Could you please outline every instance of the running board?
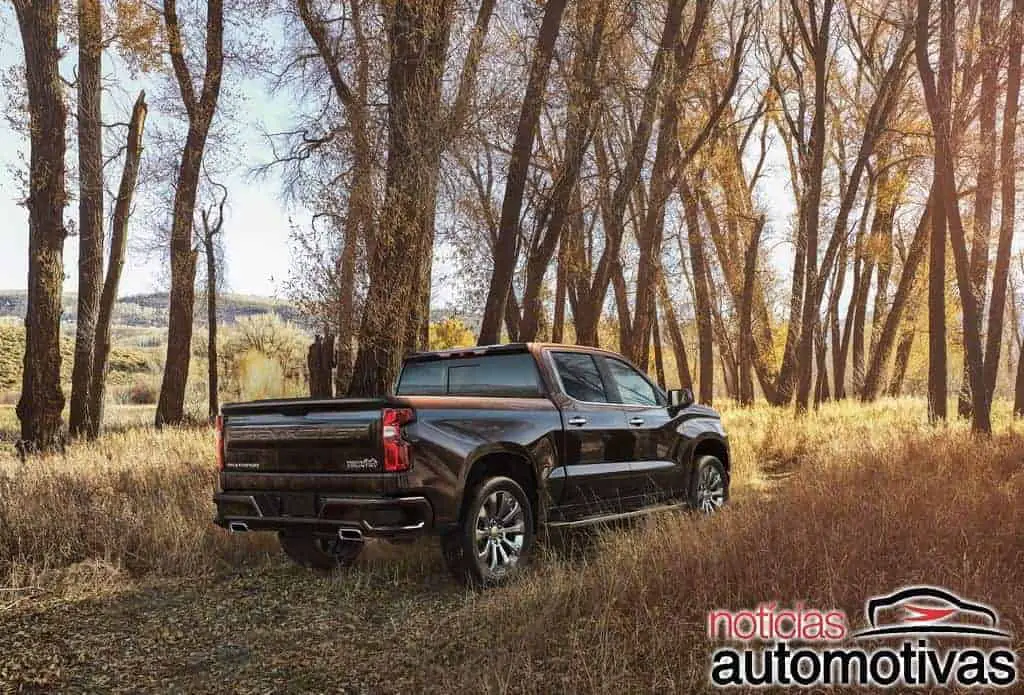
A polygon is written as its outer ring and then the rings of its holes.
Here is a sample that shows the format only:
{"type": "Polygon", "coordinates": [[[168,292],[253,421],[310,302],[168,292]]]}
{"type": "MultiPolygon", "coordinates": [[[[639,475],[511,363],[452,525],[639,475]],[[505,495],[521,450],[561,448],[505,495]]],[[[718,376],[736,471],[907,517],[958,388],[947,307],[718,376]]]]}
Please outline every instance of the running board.
{"type": "Polygon", "coordinates": [[[614,522],[660,512],[672,511],[686,508],[689,506],[684,502],[654,506],[627,512],[595,516],[573,521],[549,522],[545,525],[550,528],[574,528],[610,522],[614,522]]]}

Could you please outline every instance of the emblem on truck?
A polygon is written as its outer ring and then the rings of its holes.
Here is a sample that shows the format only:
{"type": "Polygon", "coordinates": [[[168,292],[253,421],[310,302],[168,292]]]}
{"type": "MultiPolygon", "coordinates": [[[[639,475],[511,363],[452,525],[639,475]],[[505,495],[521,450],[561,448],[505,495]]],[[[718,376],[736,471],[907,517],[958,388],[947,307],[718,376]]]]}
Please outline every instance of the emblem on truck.
{"type": "Polygon", "coordinates": [[[376,458],[369,457],[367,458],[350,460],[346,460],[346,470],[374,470],[378,468],[379,464],[376,458]]]}

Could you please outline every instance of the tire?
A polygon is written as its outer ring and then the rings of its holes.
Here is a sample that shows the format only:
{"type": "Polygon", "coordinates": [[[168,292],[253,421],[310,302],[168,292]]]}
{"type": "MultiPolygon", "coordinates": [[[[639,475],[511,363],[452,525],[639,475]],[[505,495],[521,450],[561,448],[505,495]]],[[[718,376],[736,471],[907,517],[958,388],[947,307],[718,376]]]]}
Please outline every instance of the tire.
{"type": "Polygon", "coordinates": [[[468,493],[458,525],[441,537],[441,546],[447,565],[456,579],[474,586],[496,586],[508,582],[530,559],[536,540],[532,506],[529,498],[519,483],[508,477],[501,476],[485,479],[468,493]]]}
{"type": "Polygon", "coordinates": [[[694,472],[691,482],[688,501],[691,508],[707,515],[715,513],[727,502],[729,494],[729,475],[724,465],[716,456],[706,455],[697,458],[694,467],[694,472]]]}
{"type": "Polygon", "coordinates": [[[363,543],[356,541],[346,541],[336,538],[323,538],[310,535],[298,535],[279,533],[279,541],[283,551],[293,562],[303,567],[324,572],[330,572],[351,565],[363,549],[363,543]]]}

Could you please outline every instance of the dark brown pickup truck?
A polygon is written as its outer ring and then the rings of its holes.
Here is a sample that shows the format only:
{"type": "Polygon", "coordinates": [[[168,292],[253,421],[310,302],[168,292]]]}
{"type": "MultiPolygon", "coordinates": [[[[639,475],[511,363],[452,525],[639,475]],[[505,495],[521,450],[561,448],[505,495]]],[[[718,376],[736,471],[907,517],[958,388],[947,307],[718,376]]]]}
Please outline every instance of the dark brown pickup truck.
{"type": "Polygon", "coordinates": [[[473,583],[500,583],[530,556],[538,529],[582,526],[686,506],[711,513],[727,500],[730,468],[728,442],[716,411],[694,403],[689,389],[665,392],[620,355],[591,347],[528,343],[414,354],[405,360],[394,394],[374,399],[274,400],[224,405],[217,425],[220,490],[215,496],[217,524],[232,531],[275,531],[287,556],[306,566],[329,570],[352,562],[367,537],[406,539],[430,532],[439,536],[447,562],[457,576],[473,583]]]}

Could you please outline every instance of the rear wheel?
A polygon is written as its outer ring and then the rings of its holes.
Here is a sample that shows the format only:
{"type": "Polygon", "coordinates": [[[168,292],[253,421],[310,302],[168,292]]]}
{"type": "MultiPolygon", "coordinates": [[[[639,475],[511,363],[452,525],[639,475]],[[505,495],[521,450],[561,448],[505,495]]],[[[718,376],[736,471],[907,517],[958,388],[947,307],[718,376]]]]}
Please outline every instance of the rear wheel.
{"type": "Polygon", "coordinates": [[[728,498],[728,474],[723,464],[717,457],[706,455],[698,458],[695,465],[694,475],[692,480],[689,501],[691,508],[705,514],[711,514],[717,511],[724,505],[728,498]]]}
{"type": "Polygon", "coordinates": [[[349,541],[334,537],[320,537],[309,535],[298,535],[279,533],[279,542],[284,552],[292,561],[301,566],[327,572],[351,565],[363,549],[363,543],[359,541],[349,541]]]}
{"type": "Polygon", "coordinates": [[[492,586],[506,582],[527,562],[533,549],[535,538],[532,504],[520,484],[510,478],[501,476],[487,479],[470,492],[459,523],[456,528],[441,537],[442,550],[449,568],[457,578],[470,584],[492,586]]]}

